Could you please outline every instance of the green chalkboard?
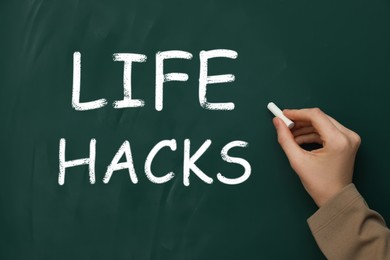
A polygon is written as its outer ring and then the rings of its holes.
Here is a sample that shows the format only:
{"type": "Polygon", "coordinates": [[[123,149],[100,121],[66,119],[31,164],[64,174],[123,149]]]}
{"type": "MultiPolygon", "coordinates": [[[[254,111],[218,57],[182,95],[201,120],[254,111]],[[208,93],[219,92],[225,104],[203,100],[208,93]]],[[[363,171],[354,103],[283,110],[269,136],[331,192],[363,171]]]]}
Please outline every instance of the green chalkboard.
{"type": "Polygon", "coordinates": [[[283,108],[319,107],[362,136],[362,145],[357,157],[355,183],[371,207],[390,220],[390,187],[388,102],[390,93],[390,2],[385,0],[343,0],[315,1],[309,0],[195,1],[163,0],[57,1],[0,1],[0,259],[310,259],[324,259],[313,238],[305,221],[316,209],[277,143],[271,115],[265,106],[271,100],[283,108]],[[115,101],[124,100],[124,76],[128,77],[135,106],[115,107],[115,101]],[[223,183],[217,174],[234,181],[248,170],[243,160],[250,165],[249,177],[234,185],[223,183]],[[157,109],[156,92],[158,79],[163,81],[163,108],[157,109]],[[168,141],[157,152],[148,170],[145,163],[153,148],[164,139],[168,141]],[[138,61],[131,62],[131,75],[125,72],[126,57],[120,54],[139,54],[138,61]],[[163,68],[157,64],[169,51],[179,51],[187,58],[162,59],[163,68]],[[80,94],[75,95],[75,72],[80,57],[80,94]],[[77,104],[102,100],[95,109],[78,110],[77,104]],[[234,109],[211,109],[210,103],[234,103],[234,109]],[[202,80],[207,82],[207,102],[202,102],[202,80]],[[209,183],[196,175],[197,168],[213,180],[209,183]],[[224,75],[221,83],[212,85],[213,75],[224,75]],[[214,58],[202,59],[216,50],[226,50],[214,58]],[[61,149],[63,158],[64,182],[60,183],[61,149]],[[95,152],[92,181],[90,175],[91,151],[95,152]],[[202,145],[206,149],[196,161],[195,154],[202,145]],[[90,164],[70,167],[70,161],[90,164]],[[232,141],[240,141],[241,145],[226,148],[232,141]],[[132,164],[137,181],[128,174],[132,164]],[[233,157],[241,159],[241,163],[226,162],[233,157]],[[110,179],[105,175],[110,164],[112,172],[110,179]],[[222,156],[225,147],[229,156],[222,156]],[[207,60],[207,71],[202,70],[207,60]]]}

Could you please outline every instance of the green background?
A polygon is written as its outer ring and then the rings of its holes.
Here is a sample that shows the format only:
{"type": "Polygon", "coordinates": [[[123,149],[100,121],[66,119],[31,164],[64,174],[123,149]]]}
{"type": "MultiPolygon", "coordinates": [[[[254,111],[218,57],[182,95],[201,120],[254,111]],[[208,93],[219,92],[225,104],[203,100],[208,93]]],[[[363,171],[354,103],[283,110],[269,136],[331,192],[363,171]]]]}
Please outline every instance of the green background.
{"type": "Polygon", "coordinates": [[[305,221],[317,209],[297,178],[279,146],[266,104],[271,100],[284,108],[319,107],[362,136],[362,142],[356,164],[355,183],[371,207],[390,220],[388,201],[390,194],[389,144],[390,32],[390,2],[382,0],[278,1],[274,0],[232,1],[154,1],[150,0],[128,1],[0,1],[0,259],[323,259],[305,221]],[[200,107],[198,99],[199,51],[222,48],[238,51],[238,59],[215,59],[210,61],[209,74],[235,73],[236,82],[209,87],[208,97],[211,102],[233,101],[237,107],[232,111],[209,111],[200,107]],[[165,83],[163,112],[154,110],[155,53],[166,50],[183,50],[193,53],[193,60],[172,60],[165,62],[165,72],[183,72],[189,75],[189,81],[165,83]],[[148,56],[147,63],[136,63],[133,68],[133,96],[146,100],[143,108],[113,109],[112,102],[123,98],[123,62],[113,62],[112,53],[143,53],[148,56]],[[64,186],[58,185],[58,155],[60,138],[67,138],[66,159],[87,158],[90,138],[97,138],[96,185],[89,184],[86,165],[68,169],[64,186]],[[191,175],[191,186],[185,187],[182,182],[183,144],[186,138],[191,139],[192,153],[208,138],[214,143],[196,164],[215,180],[211,186],[191,175]],[[233,140],[247,141],[250,147],[232,149],[231,153],[249,161],[252,167],[252,176],[243,184],[230,186],[219,183],[215,177],[218,171],[233,177],[242,174],[242,167],[225,163],[219,155],[222,146],[233,140]],[[81,112],[71,108],[73,52],[77,51],[82,53],[81,101],[106,98],[110,104],[100,109],[81,112]],[[163,174],[173,169],[177,176],[165,185],[152,184],[144,175],[143,165],[148,152],[159,140],[177,139],[178,151],[162,150],[153,163],[153,172],[163,174]],[[102,182],[106,168],[124,140],[129,140],[139,183],[132,184],[127,171],[115,172],[107,185],[102,182]]]}

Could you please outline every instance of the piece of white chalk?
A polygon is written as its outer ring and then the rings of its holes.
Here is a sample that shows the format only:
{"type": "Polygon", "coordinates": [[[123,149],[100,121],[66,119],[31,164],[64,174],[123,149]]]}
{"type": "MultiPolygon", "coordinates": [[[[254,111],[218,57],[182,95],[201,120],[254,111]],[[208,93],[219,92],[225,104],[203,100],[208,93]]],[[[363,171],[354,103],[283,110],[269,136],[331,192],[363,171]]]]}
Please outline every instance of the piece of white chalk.
{"type": "Polygon", "coordinates": [[[280,118],[287,126],[290,129],[294,127],[295,123],[293,122],[285,116],[281,110],[272,102],[271,102],[269,103],[268,103],[267,107],[275,116],[280,118]]]}

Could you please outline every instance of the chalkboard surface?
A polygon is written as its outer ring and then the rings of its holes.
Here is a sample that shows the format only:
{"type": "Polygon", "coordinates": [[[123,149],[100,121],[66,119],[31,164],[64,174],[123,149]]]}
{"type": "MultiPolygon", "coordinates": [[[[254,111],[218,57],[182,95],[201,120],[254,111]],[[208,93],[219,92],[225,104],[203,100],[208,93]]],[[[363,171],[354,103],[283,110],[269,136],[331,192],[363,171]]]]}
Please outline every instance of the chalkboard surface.
{"type": "Polygon", "coordinates": [[[267,103],[273,101],[283,108],[319,107],[361,135],[363,141],[356,162],[355,183],[371,207],[390,220],[389,136],[390,38],[390,2],[383,0],[314,1],[310,0],[196,1],[169,0],[49,1],[1,1],[0,9],[0,259],[323,259],[305,222],[316,209],[278,145],[267,103]],[[215,57],[208,60],[207,76],[231,74],[225,82],[207,85],[207,103],[234,103],[234,110],[213,110],[200,102],[201,55],[214,50],[236,53],[236,57],[215,57]],[[163,60],[163,107],[158,111],[156,104],[157,56],[179,50],[188,57],[163,60]],[[250,177],[235,185],[221,183],[218,173],[230,179],[239,178],[247,170],[242,163],[230,163],[220,154],[225,146],[234,141],[243,142],[227,151],[230,156],[242,159],[250,164],[250,177]],[[124,75],[130,82],[132,99],[143,101],[143,106],[115,108],[115,101],[125,100],[124,75]],[[152,149],[162,140],[168,140],[153,159],[149,169],[161,183],[151,181],[145,170],[145,162],[152,149]],[[132,62],[131,75],[118,55],[131,53],[147,59],[132,62]],[[81,59],[79,101],[74,92],[77,56],[81,59]],[[94,109],[78,110],[72,100],[81,103],[106,100],[94,109]],[[194,162],[189,169],[190,176],[185,177],[185,153],[187,148],[194,162]],[[91,151],[95,151],[94,180],[89,176],[91,151]],[[197,176],[195,166],[213,180],[211,184],[197,176]],[[61,148],[64,156],[64,183],[60,182],[61,148]],[[209,146],[196,161],[194,154],[202,145],[209,146]],[[71,167],[67,163],[78,159],[87,164],[71,167]],[[131,160],[137,181],[128,174],[131,160]],[[107,167],[113,163],[111,178],[106,178],[107,167]],[[171,179],[161,180],[168,172],[175,172],[171,179]]]}

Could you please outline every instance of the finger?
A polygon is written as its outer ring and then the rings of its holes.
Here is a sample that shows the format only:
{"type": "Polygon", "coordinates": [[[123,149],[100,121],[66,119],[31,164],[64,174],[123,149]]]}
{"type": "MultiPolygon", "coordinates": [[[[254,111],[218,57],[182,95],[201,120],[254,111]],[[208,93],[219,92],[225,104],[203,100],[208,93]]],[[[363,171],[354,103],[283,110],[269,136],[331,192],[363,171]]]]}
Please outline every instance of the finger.
{"type": "Polygon", "coordinates": [[[294,129],[299,129],[305,127],[313,125],[309,122],[307,121],[294,121],[295,125],[293,128],[294,129]]]}
{"type": "Polygon", "coordinates": [[[303,127],[295,130],[295,128],[292,132],[294,137],[301,135],[312,133],[317,133],[314,127],[310,126],[306,127],[303,127]]]}
{"type": "Polygon", "coordinates": [[[346,134],[347,133],[349,132],[347,131],[351,131],[345,127],[336,120],[330,116],[328,115],[327,115],[330,121],[341,131],[346,134]]]}
{"type": "Polygon", "coordinates": [[[277,133],[278,137],[278,141],[282,148],[286,154],[290,162],[294,161],[294,159],[302,153],[302,149],[296,142],[291,132],[281,119],[275,117],[273,120],[277,133]]]}
{"type": "Polygon", "coordinates": [[[361,140],[360,136],[353,131],[344,126],[336,120],[330,116],[329,117],[329,118],[336,127],[344,134],[349,137],[349,139],[353,142],[358,143],[358,147],[360,144],[361,140]]]}
{"type": "Polygon", "coordinates": [[[298,145],[314,143],[321,144],[323,144],[323,141],[322,141],[320,136],[319,135],[315,133],[310,133],[312,134],[302,135],[295,137],[295,140],[298,145]]]}
{"type": "Polygon", "coordinates": [[[320,135],[321,136],[325,138],[325,139],[332,136],[335,131],[337,131],[336,127],[331,121],[326,114],[321,111],[320,109],[316,108],[312,109],[289,110],[287,110],[287,109],[282,112],[289,118],[294,121],[294,120],[310,122],[320,135]]]}

